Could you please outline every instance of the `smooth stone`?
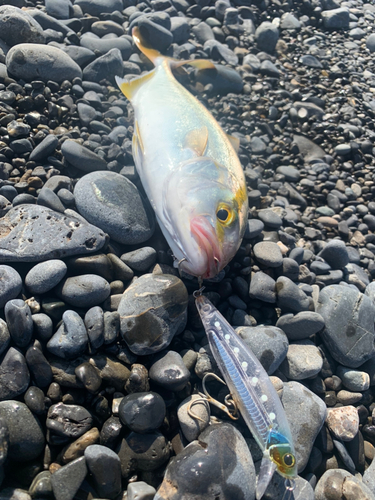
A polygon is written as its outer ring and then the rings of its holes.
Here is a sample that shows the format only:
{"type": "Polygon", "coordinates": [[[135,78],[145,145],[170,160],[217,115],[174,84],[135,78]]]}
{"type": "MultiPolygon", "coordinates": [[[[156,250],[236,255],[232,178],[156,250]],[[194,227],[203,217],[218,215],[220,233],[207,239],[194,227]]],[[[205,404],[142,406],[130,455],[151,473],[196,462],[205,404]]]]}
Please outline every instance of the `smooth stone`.
{"type": "Polygon", "coordinates": [[[50,339],[53,333],[53,323],[51,318],[47,314],[43,313],[38,313],[32,315],[34,326],[34,333],[36,338],[41,341],[46,342],[50,339]]]}
{"type": "MultiPolygon", "coordinates": [[[[82,68],[83,68],[93,61],[96,57],[94,52],[88,48],[82,45],[83,46],[67,45],[69,46],[62,45],[60,48],[74,61],[82,68]]],[[[81,38],[81,44],[83,39],[83,35],[81,38]]]]}
{"type": "Polygon", "coordinates": [[[125,385],[125,390],[130,394],[140,392],[148,392],[150,389],[148,374],[148,370],[141,364],[134,363],[131,368],[131,372],[127,381],[125,385]]]}
{"type": "Polygon", "coordinates": [[[327,411],[326,423],[331,432],[333,433],[336,438],[345,442],[353,440],[357,434],[359,429],[359,418],[357,409],[353,406],[350,405],[337,408],[329,408],[327,411]]]}
{"type": "Polygon", "coordinates": [[[17,271],[12,267],[5,265],[0,265],[0,308],[3,308],[8,301],[17,297],[21,291],[22,285],[22,281],[21,277],[17,271]]]}
{"type": "Polygon", "coordinates": [[[357,392],[361,392],[367,390],[370,386],[370,378],[369,374],[364,371],[354,370],[347,368],[343,366],[339,365],[336,370],[336,374],[341,380],[345,388],[350,391],[357,392]]]}
{"type": "Polygon", "coordinates": [[[16,397],[24,393],[28,386],[29,385],[30,377],[29,371],[27,367],[26,361],[22,353],[13,347],[10,347],[1,361],[0,368],[0,401],[8,400],[16,397]]]}
{"type": "Polygon", "coordinates": [[[285,359],[282,363],[280,367],[281,372],[289,379],[294,380],[302,380],[316,376],[320,372],[323,365],[323,359],[319,350],[314,343],[308,340],[299,340],[290,345],[285,359]]]}
{"type": "Polygon", "coordinates": [[[38,387],[34,386],[30,386],[27,390],[24,396],[24,401],[32,413],[38,414],[42,414],[45,410],[45,399],[44,392],[38,387]]]}
{"type": "Polygon", "coordinates": [[[375,334],[374,330],[375,308],[370,298],[364,295],[350,287],[341,285],[331,285],[322,289],[320,292],[316,310],[325,319],[325,327],[321,334],[324,343],[329,350],[333,358],[341,364],[350,368],[357,368],[375,354],[374,341],[375,334]]]}
{"type": "Polygon", "coordinates": [[[268,21],[265,21],[260,24],[256,30],[255,35],[255,39],[258,49],[266,52],[273,53],[275,49],[277,42],[279,38],[279,31],[275,24],[268,21]]]}
{"type": "Polygon", "coordinates": [[[28,7],[27,12],[44,30],[50,29],[63,34],[67,35],[73,31],[61,20],[55,18],[47,14],[47,13],[36,8],[32,8],[28,7]]]}
{"type": "Polygon", "coordinates": [[[292,381],[290,382],[285,382],[283,386],[282,400],[293,438],[296,451],[296,458],[299,473],[305,469],[315,440],[324,423],[326,416],[326,405],[318,396],[298,382],[292,381]]]}
{"type": "Polygon", "coordinates": [[[31,294],[43,294],[53,289],[64,277],[67,271],[67,266],[62,260],[56,259],[52,259],[35,265],[28,273],[25,278],[25,283],[31,294]]]}
{"type": "Polygon", "coordinates": [[[320,331],[324,328],[325,323],[323,317],[318,313],[311,311],[303,311],[296,314],[284,314],[276,321],[276,326],[284,331],[289,340],[303,340],[320,331]]]}
{"type": "Polygon", "coordinates": [[[72,5],[70,0],[45,0],[45,5],[47,14],[55,18],[60,19],[68,19],[70,14],[72,10],[72,5]]]}
{"type": "Polygon", "coordinates": [[[122,254],[120,259],[131,268],[135,271],[139,271],[144,272],[150,269],[151,266],[154,265],[157,259],[157,254],[156,250],[152,247],[143,247],[136,250],[122,254]]]}
{"type": "Polygon", "coordinates": [[[178,407],[177,412],[178,420],[183,434],[187,441],[191,442],[197,439],[199,435],[207,428],[210,422],[210,409],[207,401],[197,394],[193,394],[182,401],[178,407]],[[189,408],[196,417],[194,419],[189,413],[189,408]]]}
{"type": "Polygon", "coordinates": [[[98,430],[96,427],[91,429],[81,436],[76,440],[72,443],[68,445],[63,449],[62,454],[62,463],[65,464],[70,462],[84,455],[84,451],[88,446],[99,443],[100,435],[98,430]]]}
{"type": "Polygon", "coordinates": [[[365,292],[366,288],[370,282],[368,275],[363,268],[358,265],[353,263],[350,263],[345,266],[347,273],[345,280],[347,283],[355,285],[361,292],[365,292]]]}
{"type": "Polygon", "coordinates": [[[0,319],[0,355],[7,349],[10,343],[11,339],[7,324],[6,323],[3,319],[0,319]]]}
{"type": "Polygon", "coordinates": [[[340,240],[333,240],[328,242],[319,253],[318,256],[322,258],[329,264],[332,269],[343,269],[349,262],[349,255],[346,247],[344,242],[340,240]]]}
{"type": "Polygon", "coordinates": [[[73,359],[84,353],[88,344],[88,335],[82,318],[74,311],[68,310],[63,313],[61,325],[56,332],[48,342],[47,347],[48,351],[57,356],[64,359],[73,359]]]}
{"type": "Polygon", "coordinates": [[[308,55],[302,55],[299,60],[299,62],[305,66],[312,68],[323,69],[323,67],[320,61],[315,57],[310,54],[306,54],[308,55]]]}
{"type": "MultiPolygon", "coordinates": [[[[363,482],[366,486],[372,493],[375,498],[375,462],[374,458],[373,458],[369,466],[365,471],[363,475],[363,482]]],[[[366,441],[365,444],[366,446],[366,441]]]]}
{"type": "Polygon", "coordinates": [[[105,254],[99,252],[99,254],[87,256],[79,257],[74,257],[66,260],[69,272],[75,275],[82,274],[95,274],[101,276],[109,282],[113,281],[113,275],[111,263],[105,254]]]}
{"type": "Polygon", "coordinates": [[[28,262],[43,261],[52,258],[68,257],[72,255],[92,253],[98,250],[105,244],[107,237],[100,229],[90,224],[38,205],[20,205],[10,210],[5,216],[0,219],[0,262],[28,262]]]}
{"type": "Polygon", "coordinates": [[[373,33],[369,35],[366,40],[366,47],[371,53],[374,52],[375,52],[375,33],[373,33]]]}
{"type": "Polygon", "coordinates": [[[348,28],[350,19],[349,12],[348,8],[336,8],[338,9],[325,10],[321,12],[321,16],[323,20],[323,24],[325,28],[329,29],[333,29],[348,28]]]}
{"type": "Polygon", "coordinates": [[[296,313],[308,310],[310,306],[310,301],[306,294],[292,281],[286,277],[282,276],[277,279],[275,288],[277,296],[277,304],[283,312],[291,312],[296,313]]]}
{"type": "Polygon", "coordinates": [[[43,498],[52,496],[53,492],[51,482],[51,471],[43,471],[37,474],[30,486],[29,491],[32,498],[43,498]]]}
{"type": "Polygon", "coordinates": [[[102,37],[105,35],[114,33],[115,35],[120,36],[124,34],[124,29],[119,24],[115,22],[110,20],[105,20],[107,21],[98,21],[94,22],[91,26],[91,33],[93,33],[100,37],[102,37]]]}
{"type": "Polygon", "coordinates": [[[262,271],[258,271],[252,275],[250,283],[249,294],[250,298],[260,300],[264,302],[271,303],[276,303],[276,299],[275,286],[276,283],[274,279],[267,274],[263,273],[262,271]]]}
{"type": "Polygon", "coordinates": [[[116,340],[120,332],[120,314],[116,311],[111,312],[107,310],[104,314],[104,344],[110,344],[116,340]]]}
{"type": "Polygon", "coordinates": [[[100,16],[103,14],[108,13],[110,14],[115,11],[120,11],[120,12],[124,9],[124,5],[122,0],[76,0],[75,3],[77,5],[81,8],[83,12],[92,16],[100,16]]]}
{"type": "Polygon", "coordinates": [[[15,46],[10,49],[6,57],[6,64],[9,73],[17,78],[21,78],[26,81],[41,80],[45,82],[51,80],[61,84],[65,80],[72,80],[75,78],[82,78],[82,70],[65,52],[55,47],[48,45],[39,45],[31,43],[23,43],[15,46]]]}
{"type": "Polygon", "coordinates": [[[121,334],[130,349],[134,354],[143,355],[154,353],[166,348],[170,343],[175,335],[182,332],[185,327],[187,319],[187,313],[188,295],[185,286],[179,278],[169,275],[159,275],[147,274],[140,277],[126,289],[117,308],[121,318],[121,334]]]}
{"type": "Polygon", "coordinates": [[[169,460],[171,449],[170,444],[167,440],[164,435],[157,431],[141,434],[132,432],[125,438],[123,438],[117,452],[121,462],[121,472],[124,479],[131,477],[137,471],[153,471],[158,469],[169,460]]]}
{"type": "Polygon", "coordinates": [[[93,477],[95,486],[100,498],[111,499],[115,499],[122,492],[121,483],[121,464],[119,456],[115,452],[104,446],[96,444],[88,446],[85,450],[84,455],[88,469],[92,476],[93,477]]]}
{"type": "Polygon", "coordinates": [[[100,376],[104,382],[112,386],[118,391],[123,391],[125,385],[128,380],[130,375],[130,371],[122,362],[117,359],[113,358],[103,355],[95,355],[90,358],[90,363],[98,369],[100,376]]]}
{"type": "Polygon", "coordinates": [[[328,470],[322,475],[317,484],[315,490],[315,500],[326,500],[331,497],[334,500],[343,498],[353,500],[357,499],[366,500],[374,500],[375,496],[363,481],[354,476],[349,472],[343,469],[334,468],[328,470]]]}
{"type": "Polygon", "coordinates": [[[272,210],[268,209],[264,209],[266,210],[259,210],[258,215],[259,219],[263,222],[265,226],[271,229],[278,229],[282,226],[283,222],[280,216],[272,210]]]}
{"type": "Polygon", "coordinates": [[[265,266],[273,268],[278,267],[282,264],[283,257],[279,246],[275,243],[267,241],[263,241],[255,244],[253,248],[254,255],[256,260],[261,264],[265,266]]]}
{"type": "Polygon", "coordinates": [[[152,236],[155,226],[154,217],[135,186],[122,175],[112,172],[96,172],[83,176],[75,186],[74,192],[77,209],[88,221],[100,227],[109,234],[112,239],[123,244],[138,244],[144,242],[152,236]]]}
{"type": "Polygon", "coordinates": [[[190,378],[190,373],[187,369],[179,353],[172,351],[168,351],[152,364],[149,370],[149,376],[152,381],[166,389],[173,391],[181,391],[186,385],[190,378]]]}
{"type": "Polygon", "coordinates": [[[153,500],[156,492],[155,488],[151,486],[143,481],[136,481],[128,484],[127,491],[127,500],[153,500]]]}
{"type": "Polygon", "coordinates": [[[115,83],[115,76],[123,76],[122,52],[117,48],[113,48],[87,65],[83,70],[83,79],[88,81],[100,83],[104,79],[115,83]]]}
{"type": "Polygon", "coordinates": [[[357,393],[345,390],[341,390],[337,393],[336,397],[338,403],[340,403],[345,406],[348,405],[353,405],[360,402],[363,398],[363,394],[357,392],[357,393]]]}
{"type": "MultiPolygon", "coordinates": [[[[365,290],[364,293],[367,296],[371,299],[375,307],[375,282],[373,281],[367,285],[365,290]]],[[[1,270],[1,266],[0,268],[1,270]]]]}
{"type": "Polygon", "coordinates": [[[248,219],[247,224],[247,225],[244,237],[246,239],[251,239],[255,238],[261,234],[264,228],[264,223],[258,219],[248,219]]]}
{"type": "Polygon", "coordinates": [[[52,383],[53,379],[52,370],[50,365],[43,353],[42,350],[35,346],[31,346],[26,352],[25,358],[30,372],[31,378],[38,387],[43,388],[48,387],[52,383]]]}
{"type": "Polygon", "coordinates": [[[61,147],[61,151],[64,156],[68,162],[78,169],[87,172],[91,172],[97,170],[106,170],[107,166],[106,162],[99,156],[95,153],[74,141],[69,139],[63,142],[61,147]]]}
{"type": "Polygon", "coordinates": [[[122,261],[117,255],[109,253],[107,257],[110,261],[112,265],[113,272],[117,279],[123,282],[129,281],[133,278],[134,274],[133,270],[122,261]]]}
{"type": "Polygon", "coordinates": [[[52,134],[48,134],[33,150],[30,155],[29,158],[30,161],[39,161],[44,159],[52,155],[56,148],[58,144],[58,138],[52,134]]]}
{"type": "Polygon", "coordinates": [[[280,24],[280,28],[282,29],[291,30],[297,30],[301,28],[301,22],[290,12],[286,12],[288,13],[283,14],[281,18],[280,24]]]}
{"type": "Polygon", "coordinates": [[[108,447],[111,449],[117,449],[118,442],[123,429],[123,427],[118,417],[110,416],[104,423],[101,430],[100,435],[100,444],[108,447]]]}
{"type": "Polygon", "coordinates": [[[33,322],[30,307],[21,299],[12,299],[6,303],[4,310],[6,320],[11,338],[18,347],[23,348],[27,346],[31,340],[33,332],[33,322]]]}
{"type": "Polygon", "coordinates": [[[203,21],[198,24],[192,27],[192,32],[194,35],[196,39],[200,44],[204,45],[206,41],[215,39],[215,36],[212,30],[212,28],[205,22],[203,21]]]}
{"type": "Polygon", "coordinates": [[[170,30],[173,36],[173,42],[180,45],[185,43],[189,40],[190,36],[190,27],[188,21],[183,17],[171,17],[171,26],[170,30]]]}
{"type": "Polygon", "coordinates": [[[38,205],[41,205],[51,209],[57,212],[64,213],[65,208],[58,196],[51,190],[47,187],[43,187],[40,191],[38,195],[37,201],[38,205]]]}
{"type": "Polygon", "coordinates": [[[26,43],[35,44],[45,44],[45,39],[43,30],[39,24],[27,12],[15,6],[9,5],[2,5],[0,8],[0,26],[1,38],[10,46],[26,43]]]}
{"type": "Polygon", "coordinates": [[[147,42],[154,48],[159,51],[163,53],[170,45],[173,41],[173,36],[170,30],[163,26],[149,19],[145,16],[140,16],[137,20],[137,24],[142,34],[147,42]]]}
{"type": "Polygon", "coordinates": [[[76,494],[84,480],[87,474],[87,467],[85,457],[81,457],[63,466],[54,472],[51,477],[51,483],[54,495],[57,500],[73,500],[76,494]]]}
{"type": "Polygon", "coordinates": [[[297,182],[299,181],[301,176],[299,172],[296,168],[289,166],[279,166],[281,167],[277,167],[276,172],[284,176],[286,181],[291,182],[297,182]]]}
{"type": "Polygon", "coordinates": [[[38,458],[43,451],[45,442],[42,428],[37,418],[31,413],[26,404],[18,401],[9,400],[0,402],[0,418],[4,420],[9,433],[9,441],[8,458],[16,462],[26,462],[38,458]]]}
{"type": "Polygon", "coordinates": [[[155,392],[131,393],[123,398],[119,406],[119,417],[122,423],[134,432],[143,433],[149,432],[159,428],[163,423],[166,413],[166,408],[163,398],[155,392]]]}
{"type": "Polygon", "coordinates": [[[104,313],[101,307],[95,306],[88,310],[84,318],[85,325],[89,339],[90,345],[93,349],[98,349],[104,342],[104,313]]]}
{"type": "Polygon", "coordinates": [[[55,291],[58,297],[60,298],[65,302],[76,307],[92,307],[101,304],[110,294],[110,287],[108,282],[100,276],[93,274],[86,274],[78,276],[70,277],[63,280],[58,286],[55,291]]]}
{"type": "Polygon", "coordinates": [[[204,86],[208,85],[212,86],[212,93],[214,94],[225,95],[229,93],[234,93],[238,94],[242,92],[243,88],[243,81],[241,75],[237,71],[232,68],[221,65],[215,65],[216,72],[212,71],[199,71],[196,75],[196,81],[204,86]]]}
{"type": "Polygon", "coordinates": [[[0,496],[1,500],[31,500],[31,497],[28,492],[23,489],[19,488],[9,487],[5,487],[7,488],[3,488],[0,492],[0,496]]]}
{"type": "Polygon", "coordinates": [[[102,384],[102,380],[98,370],[88,362],[85,362],[75,368],[75,373],[78,379],[83,385],[87,391],[93,394],[98,392],[102,384]]]}
{"type": "Polygon", "coordinates": [[[72,404],[67,405],[61,402],[51,406],[48,411],[46,423],[47,428],[53,433],[66,438],[73,438],[75,439],[81,436],[91,428],[92,426],[93,419],[89,411],[81,406],[72,404]]]}
{"type": "Polygon", "coordinates": [[[241,433],[230,423],[212,424],[199,435],[198,440],[193,441],[180,452],[177,456],[172,458],[167,467],[163,481],[153,500],[191,500],[205,498],[213,492],[217,498],[225,500],[239,499],[248,500],[255,500],[255,470],[249,449],[241,433]]]}
{"type": "Polygon", "coordinates": [[[272,375],[277,369],[283,361],[288,351],[289,344],[285,333],[280,329],[273,326],[263,326],[250,327],[238,327],[234,330],[255,355],[269,375],[272,375]]]}
{"type": "Polygon", "coordinates": [[[303,136],[299,135],[293,135],[293,141],[297,146],[301,155],[302,155],[306,163],[314,159],[320,159],[324,158],[325,154],[326,154],[324,150],[319,146],[309,139],[303,136]]]}
{"type": "MultiPolygon", "coordinates": [[[[123,60],[126,61],[129,57],[131,55],[132,49],[131,45],[128,39],[122,37],[114,38],[101,38],[90,36],[87,34],[83,34],[80,39],[80,43],[83,48],[90,50],[90,52],[101,56],[108,53],[111,49],[116,49],[120,50],[123,60]]],[[[84,68],[94,60],[91,57],[84,65],[84,68]]]]}

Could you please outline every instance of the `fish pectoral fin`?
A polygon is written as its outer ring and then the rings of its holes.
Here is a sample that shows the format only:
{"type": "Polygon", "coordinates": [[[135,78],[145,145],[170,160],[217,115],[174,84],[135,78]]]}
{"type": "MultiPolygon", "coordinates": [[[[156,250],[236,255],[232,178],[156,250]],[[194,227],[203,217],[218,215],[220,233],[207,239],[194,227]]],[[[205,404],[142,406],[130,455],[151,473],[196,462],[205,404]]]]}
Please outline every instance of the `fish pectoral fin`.
{"type": "Polygon", "coordinates": [[[203,156],[207,146],[208,140],[208,130],[206,126],[200,127],[202,128],[192,130],[186,134],[184,143],[184,147],[192,150],[199,156],[203,156]]]}
{"type": "Polygon", "coordinates": [[[277,467],[275,463],[271,459],[268,451],[265,451],[262,458],[261,464],[256,486],[256,499],[260,500],[264,494],[268,486],[277,467]]]}
{"type": "Polygon", "coordinates": [[[240,141],[238,138],[231,135],[227,134],[227,137],[230,142],[236,153],[238,153],[240,145],[240,141]]]}
{"type": "Polygon", "coordinates": [[[126,80],[117,76],[115,78],[117,84],[123,94],[131,101],[134,96],[136,92],[144,83],[148,81],[152,78],[154,74],[154,70],[131,80],[126,80]]]}

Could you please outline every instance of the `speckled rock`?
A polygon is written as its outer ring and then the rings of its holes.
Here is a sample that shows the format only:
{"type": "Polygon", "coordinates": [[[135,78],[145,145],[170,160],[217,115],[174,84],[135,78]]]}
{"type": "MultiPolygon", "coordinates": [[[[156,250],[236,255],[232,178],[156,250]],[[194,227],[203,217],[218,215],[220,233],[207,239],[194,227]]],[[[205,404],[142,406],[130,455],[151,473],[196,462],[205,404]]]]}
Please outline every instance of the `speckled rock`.
{"type": "Polygon", "coordinates": [[[326,500],[330,498],[339,500],[343,498],[353,500],[357,499],[366,500],[374,500],[374,496],[370,489],[366,485],[366,484],[346,470],[337,468],[335,469],[331,469],[326,471],[319,480],[315,489],[315,500],[326,500]]]}
{"type": "Polygon", "coordinates": [[[34,262],[80,254],[92,253],[101,248],[106,243],[106,235],[98,228],[75,218],[61,214],[42,206],[28,204],[18,206],[10,210],[5,216],[0,219],[0,262],[17,262],[34,262]]]}
{"type": "Polygon", "coordinates": [[[299,340],[290,345],[285,359],[281,364],[280,369],[288,379],[295,380],[302,380],[316,376],[321,370],[323,363],[323,358],[319,350],[314,343],[308,340],[299,340]]]}
{"type": "Polygon", "coordinates": [[[120,302],[118,309],[121,319],[121,334],[132,352],[142,355],[158,352],[168,346],[176,333],[180,333],[186,325],[188,296],[186,288],[180,279],[170,275],[163,275],[159,276],[147,274],[142,276],[126,289],[120,302]]]}
{"type": "Polygon", "coordinates": [[[35,44],[45,44],[45,39],[43,30],[39,23],[34,20],[27,12],[15,6],[9,5],[2,5],[0,8],[0,24],[1,38],[10,46],[26,43],[35,44]]]}
{"type": "Polygon", "coordinates": [[[359,428],[359,418],[357,409],[353,406],[344,406],[337,408],[329,408],[327,412],[326,422],[328,427],[337,439],[344,441],[351,441],[357,435],[359,428]]]}

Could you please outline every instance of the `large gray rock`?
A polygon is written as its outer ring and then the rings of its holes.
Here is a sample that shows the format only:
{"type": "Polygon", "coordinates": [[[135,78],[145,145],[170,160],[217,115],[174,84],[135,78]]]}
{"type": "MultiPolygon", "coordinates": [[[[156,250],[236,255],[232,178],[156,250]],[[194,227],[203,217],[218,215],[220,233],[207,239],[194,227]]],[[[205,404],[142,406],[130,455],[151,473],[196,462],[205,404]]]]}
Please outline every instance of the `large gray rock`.
{"type": "Polygon", "coordinates": [[[332,285],[324,288],[320,291],[319,298],[316,310],[325,319],[325,327],[321,334],[323,341],[333,358],[343,365],[352,368],[356,368],[372,357],[375,353],[374,343],[375,335],[374,329],[375,311],[375,306],[370,298],[351,287],[339,285],[332,285]]]}
{"type": "Polygon", "coordinates": [[[349,472],[343,469],[330,469],[325,472],[316,485],[315,494],[315,500],[326,500],[330,498],[345,499],[375,500],[375,496],[365,483],[365,482],[354,476],[349,472]]]}
{"type": "Polygon", "coordinates": [[[265,51],[270,53],[274,52],[277,42],[279,38],[279,31],[275,24],[268,21],[265,21],[260,24],[255,33],[255,40],[260,51],[265,51]]]}
{"type": "Polygon", "coordinates": [[[99,16],[104,13],[111,13],[115,11],[122,11],[125,5],[121,0],[76,0],[74,5],[78,5],[81,8],[83,12],[92,16],[99,16]]]}
{"type": "Polygon", "coordinates": [[[83,78],[86,80],[98,83],[104,79],[115,83],[115,76],[123,77],[123,61],[121,51],[117,48],[113,48],[86,66],[83,71],[83,78]]]}
{"type": "Polygon", "coordinates": [[[1,39],[5,41],[10,46],[26,43],[43,44],[45,43],[45,39],[43,30],[39,23],[32,18],[28,13],[14,6],[8,5],[2,5],[0,8],[0,33],[1,39]]]}
{"type": "Polygon", "coordinates": [[[338,8],[336,9],[323,11],[321,14],[323,21],[324,27],[328,29],[332,29],[349,28],[350,16],[349,10],[346,8],[338,8]]]}
{"type": "Polygon", "coordinates": [[[64,215],[42,206],[34,205],[20,205],[10,210],[5,216],[0,219],[0,262],[38,262],[53,258],[60,258],[80,254],[88,254],[100,249],[105,243],[107,239],[106,235],[98,228],[75,218],[64,215]]]}
{"type": "Polygon", "coordinates": [[[60,49],[48,45],[44,46],[30,43],[22,43],[11,48],[8,53],[6,58],[7,72],[18,78],[22,79],[26,81],[39,80],[46,81],[51,80],[60,83],[65,80],[72,80],[77,77],[82,79],[82,70],[78,65],[70,56],[60,49]]]}

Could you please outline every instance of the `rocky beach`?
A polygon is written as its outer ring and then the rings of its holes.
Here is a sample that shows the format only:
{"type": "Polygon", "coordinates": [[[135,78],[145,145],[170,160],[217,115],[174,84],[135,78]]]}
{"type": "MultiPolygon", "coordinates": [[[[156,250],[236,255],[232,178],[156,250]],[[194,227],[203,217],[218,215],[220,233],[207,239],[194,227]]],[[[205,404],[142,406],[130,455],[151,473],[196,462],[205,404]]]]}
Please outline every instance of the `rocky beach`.
{"type": "MultiPolygon", "coordinates": [[[[375,500],[375,56],[375,3],[358,0],[144,0],[3,0],[0,4],[0,500],[253,500],[262,454],[241,417],[235,421],[200,397],[203,376],[209,372],[219,374],[193,299],[198,279],[179,274],[138,177],[132,154],[133,109],[115,84],[115,75],[130,79],[153,67],[134,45],[130,32],[138,26],[153,48],[175,59],[210,59],[217,70],[187,69],[176,74],[177,79],[209,109],[225,131],[240,140],[239,155],[248,187],[249,211],[246,235],[235,257],[215,279],[204,281],[205,293],[265,367],[284,405],[294,439],[299,473],[291,500],[375,500]]],[[[283,500],[284,479],[276,473],[262,499],[283,500]]],[[[228,389],[211,379],[207,384],[211,395],[223,403],[228,389]]]]}

